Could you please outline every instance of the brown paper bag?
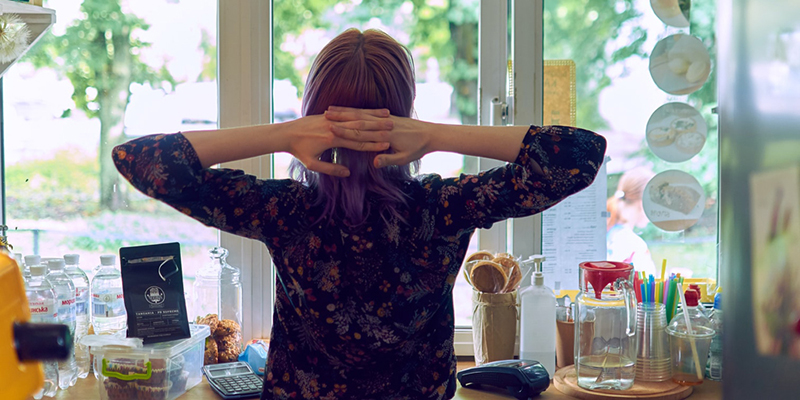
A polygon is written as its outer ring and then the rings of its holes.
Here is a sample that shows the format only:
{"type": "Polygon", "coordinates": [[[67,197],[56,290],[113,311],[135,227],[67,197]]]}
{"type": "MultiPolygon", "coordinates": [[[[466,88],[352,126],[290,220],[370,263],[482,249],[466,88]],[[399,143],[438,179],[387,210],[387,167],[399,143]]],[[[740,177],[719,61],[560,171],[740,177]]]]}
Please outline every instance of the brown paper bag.
{"type": "Polygon", "coordinates": [[[473,309],[472,324],[474,355],[476,366],[493,361],[513,359],[515,347],[516,331],[518,317],[516,291],[498,294],[473,291],[473,309]]]}
{"type": "Polygon", "coordinates": [[[557,320],[556,323],[557,330],[556,343],[556,367],[561,368],[575,364],[574,363],[574,338],[575,330],[573,321],[561,321],[557,320]]]}

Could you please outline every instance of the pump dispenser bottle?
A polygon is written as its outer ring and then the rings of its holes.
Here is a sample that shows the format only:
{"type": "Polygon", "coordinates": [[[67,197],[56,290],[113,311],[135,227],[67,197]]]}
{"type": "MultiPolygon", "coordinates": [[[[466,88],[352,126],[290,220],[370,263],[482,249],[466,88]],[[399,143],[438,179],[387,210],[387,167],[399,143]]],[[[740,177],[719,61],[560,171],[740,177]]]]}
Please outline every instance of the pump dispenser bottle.
{"type": "Polygon", "coordinates": [[[551,378],[554,376],[555,370],[556,322],[556,300],[553,290],[545,286],[542,270],[542,263],[546,257],[539,255],[532,256],[534,263],[534,270],[531,276],[531,285],[521,292],[520,343],[520,359],[538,361],[544,366],[551,378]]]}

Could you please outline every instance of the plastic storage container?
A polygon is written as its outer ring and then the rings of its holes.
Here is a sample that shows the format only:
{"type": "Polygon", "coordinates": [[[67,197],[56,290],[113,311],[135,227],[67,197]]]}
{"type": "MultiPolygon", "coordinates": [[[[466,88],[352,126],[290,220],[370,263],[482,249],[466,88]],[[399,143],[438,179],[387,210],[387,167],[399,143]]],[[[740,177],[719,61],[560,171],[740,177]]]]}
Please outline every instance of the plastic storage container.
{"type": "Polygon", "coordinates": [[[87,336],[83,343],[90,345],[90,351],[94,358],[94,372],[98,382],[100,399],[107,400],[137,399],[142,400],[173,400],[201,382],[206,338],[210,336],[209,326],[191,324],[191,338],[153,344],[142,346],[140,339],[127,339],[120,335],[114,335],[114,339],[100,338],[95,335],[87,336]],[[97,346],[97,339],[105,343],[97,346]]]}

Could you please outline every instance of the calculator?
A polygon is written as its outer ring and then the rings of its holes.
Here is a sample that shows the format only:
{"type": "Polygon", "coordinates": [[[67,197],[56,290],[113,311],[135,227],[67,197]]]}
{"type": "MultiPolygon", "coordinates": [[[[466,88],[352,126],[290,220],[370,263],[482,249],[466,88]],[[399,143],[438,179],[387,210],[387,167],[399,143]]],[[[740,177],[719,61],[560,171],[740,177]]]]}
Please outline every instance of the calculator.
{"type": "Polygon", "coordinates": [[[263,382],[262,378],[255,374],[249,365],[244,362],[234,362],[228,363],[207,365],[203,367],[203,372],[213,390],[225,400],[255,398],[260,396],[262,390],[263,382]]]}

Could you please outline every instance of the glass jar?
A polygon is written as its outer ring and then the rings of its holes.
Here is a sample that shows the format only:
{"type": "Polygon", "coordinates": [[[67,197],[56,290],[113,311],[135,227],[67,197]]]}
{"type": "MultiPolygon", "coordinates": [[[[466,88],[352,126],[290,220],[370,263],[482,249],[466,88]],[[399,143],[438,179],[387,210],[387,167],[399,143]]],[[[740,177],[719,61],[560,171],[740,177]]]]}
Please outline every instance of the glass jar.
{"type": "Polygon", "coordinates": [[[580,291],[575,301],[575,351],[577,383],[580,387],[592,390],[624,390],[632,387],[634,380],[637,343],[636,334],[636,323],[637,303],[632,285],[633,267],[629,264],[619,262],[602,261],[598,262],[584,262],[579,265],[580,291]]]}
{"type": "Polygon", "coordinates": [[[241,352],[243,346],[241,335],[243,324],[242,311],[242,290],[241,275],[239,269],[232,266],[227,263],[226,258],[228,254],[227,250],[221,247],[215,247],[210,252],[213,263],[218,263],[220,271],[219,320],[231,320],[237,324],[239,329],[235,330],[237,346],[241,352]]]}
{"type": "Polygon", "coordinates": [[[209,253],[211,258],[211,262],[203,267],[197,272],[193,286],[193,305],[192,318],[194,321],[198,317],[202,318],[209,314],[215,314],[219,316],[220,292],[220,282],[221,264],[220,259],[217,255],[219,247],[215,247],[209,253]]]}

